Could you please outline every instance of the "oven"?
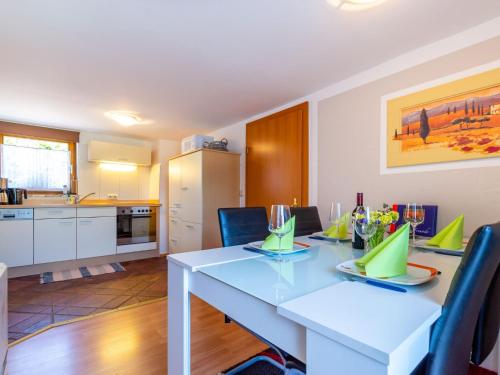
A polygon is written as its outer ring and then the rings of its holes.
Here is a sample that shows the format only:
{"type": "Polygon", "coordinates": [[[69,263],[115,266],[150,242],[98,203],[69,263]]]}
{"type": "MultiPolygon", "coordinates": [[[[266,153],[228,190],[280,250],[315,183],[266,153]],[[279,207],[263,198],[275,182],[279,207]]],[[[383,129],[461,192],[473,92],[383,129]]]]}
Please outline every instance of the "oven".
{"type": "Polygon", "coordinates": [[[125,245],[147,243],[156,241],[156,207],[117,207],[117,245],[125,245]]]}

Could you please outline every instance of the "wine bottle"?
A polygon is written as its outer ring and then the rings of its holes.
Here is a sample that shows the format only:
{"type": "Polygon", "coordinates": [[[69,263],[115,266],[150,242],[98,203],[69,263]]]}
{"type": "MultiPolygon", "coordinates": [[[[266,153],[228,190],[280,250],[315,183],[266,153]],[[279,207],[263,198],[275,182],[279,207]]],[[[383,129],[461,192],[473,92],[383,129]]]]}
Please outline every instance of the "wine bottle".
{"type": "Polygon", "coordinates": [[[355,221],[355,215],[356,211],[363,207],[363,193],[357,193],[357,201],[356,206],[353,211],[352,218],[353,222],[352,231],[352,247],[355,249],[364,249],[364,241],[358,234],[355,230],[354,219],[355,221]]]}

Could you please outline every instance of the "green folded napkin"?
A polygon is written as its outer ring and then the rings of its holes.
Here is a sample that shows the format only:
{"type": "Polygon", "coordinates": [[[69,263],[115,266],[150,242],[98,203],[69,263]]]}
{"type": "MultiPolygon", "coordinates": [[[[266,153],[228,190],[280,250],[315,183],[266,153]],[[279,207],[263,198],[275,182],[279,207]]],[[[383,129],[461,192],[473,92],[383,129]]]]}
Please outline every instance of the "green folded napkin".
{"type": "Polygon", "coordinates": [[[330,227],[326,230],[324,231],[324,235],[328,237],[333,238],[344,239],[348,237],[348,227],[351,215],[348,211],[339,220],[339,226],[337,222],[336,222],[330,227]]]}
{"type": "Polygon", "coordinates": [[[361,258],[355,261],[355,264],[364,270],[369,277],[393,277],[407,274],[406,272],[408,253],[409,232],[410,224],[406,223],[395,232],[361,258]]]}
{"type": "Polygon", "coordinates": [[[427,240],[427,245],[434,246],[447,249],[456,250],[463,248],[463,238],[464,216],[465,215],[461,214],[432,238],[428,242],[427,240]]]}
{"type": "MultiPolygon", "coordinates": [[[[293,248],[294,237],[295,223],[295,216],[294,216],[286,222],[284,226],[286,227],[285,233],[289,229],[290,229],[288,233],[283,236],[281,240],[281,250],[292,250],[293,248]]],[[[264,241],[261,248],[265,250],[279,250],[279,238],[272,232],[264,241]]]]}

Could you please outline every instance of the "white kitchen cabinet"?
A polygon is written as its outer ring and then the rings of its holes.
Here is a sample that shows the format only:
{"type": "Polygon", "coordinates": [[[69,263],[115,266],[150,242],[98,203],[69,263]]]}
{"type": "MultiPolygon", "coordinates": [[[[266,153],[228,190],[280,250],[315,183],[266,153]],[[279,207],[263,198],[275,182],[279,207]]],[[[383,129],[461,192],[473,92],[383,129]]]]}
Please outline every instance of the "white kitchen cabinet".
{"type": "Polygon", "coordinates": [[[76,207],[48,207],[46,208],[38,208],[34,209],[34,220],[45,219],[57,219],[72,218],[76,217],[76,207]]]}
{"type": "Polygon", "coordinates": [[[203,182],[202,180],[203,176],[202,161],[203,152],[195,152],[181,157],[181,185],[180,189],[181,193],[182,220],[193,223],[202,223],[203,218],[202,195],[203,182]]]}
{"type": "Polygon", "coordinates": [[[182,234],[182,227],[183,223],[181,219],[177,217],[170,217],[169,220],[169,232],[171,237],[176,238],[181,238],[182,234]]]}
{"type": "Polygon", "coordinates": [[[181,207],[181,158],[169,160],[169,207],[172,208],[177,209],[181,207]]]}
{"type": "MultiPolygon", "coordinates": [[[[76,218],[65,218],[43,219],[34,220],[34,264],[76,259],[76,218]]],[[[36,212],[39,209],[35,209],[35,218],[36,212]]]]}
{"type": "Polygon", "coordinates": [[[112,162],[133,164],[149,166],[151,163],[151,152],[150,148],[130,145],[98,141],[93,141],[88,142],[88,161],[97,162],[112,162]]]}
{"type": "Polygon", "coordinates": [[[116,254],[117,244],[117,224],[116,219],[117,211],[117,207],[78,207],[77,212],[77,259],[111,255],[116,254]]]}
{"type": "Polygon", "coordinates": [[[169,162],[169,252],[173,253],[212,248],[221,246],[217,209],[225,207],[239,207],[239,154],[203,149],[174,157],[169,162]]]}
{"type": "Polygon", "coordinates": [[[182,241],[179,245],[179,252],[183,252],[194,251],[202,249],[202,225],[197,223],[183,222],[182,227],[182,235],[181,237],[182,241]]]}
{"type": "Polygon", "coordinates": [[[116,254],[117,239],[116,234],[116,217],[91,217],[87,218],[77,218],[77,257],[78,259],[110,255],[116,254]]]}

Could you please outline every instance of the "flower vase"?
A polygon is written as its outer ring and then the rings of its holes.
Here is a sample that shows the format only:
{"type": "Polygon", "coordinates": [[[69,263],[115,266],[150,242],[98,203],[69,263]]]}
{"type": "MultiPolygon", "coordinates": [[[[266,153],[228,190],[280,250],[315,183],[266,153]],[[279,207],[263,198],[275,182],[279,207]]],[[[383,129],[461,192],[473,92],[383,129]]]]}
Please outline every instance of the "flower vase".
{"type": "Polygon", "coordinates": [[[383,241],[386,230],[386,226],[384,225],[379,225],[375,233],[369,240],[370,249],[373,249],[383,241]]]}

